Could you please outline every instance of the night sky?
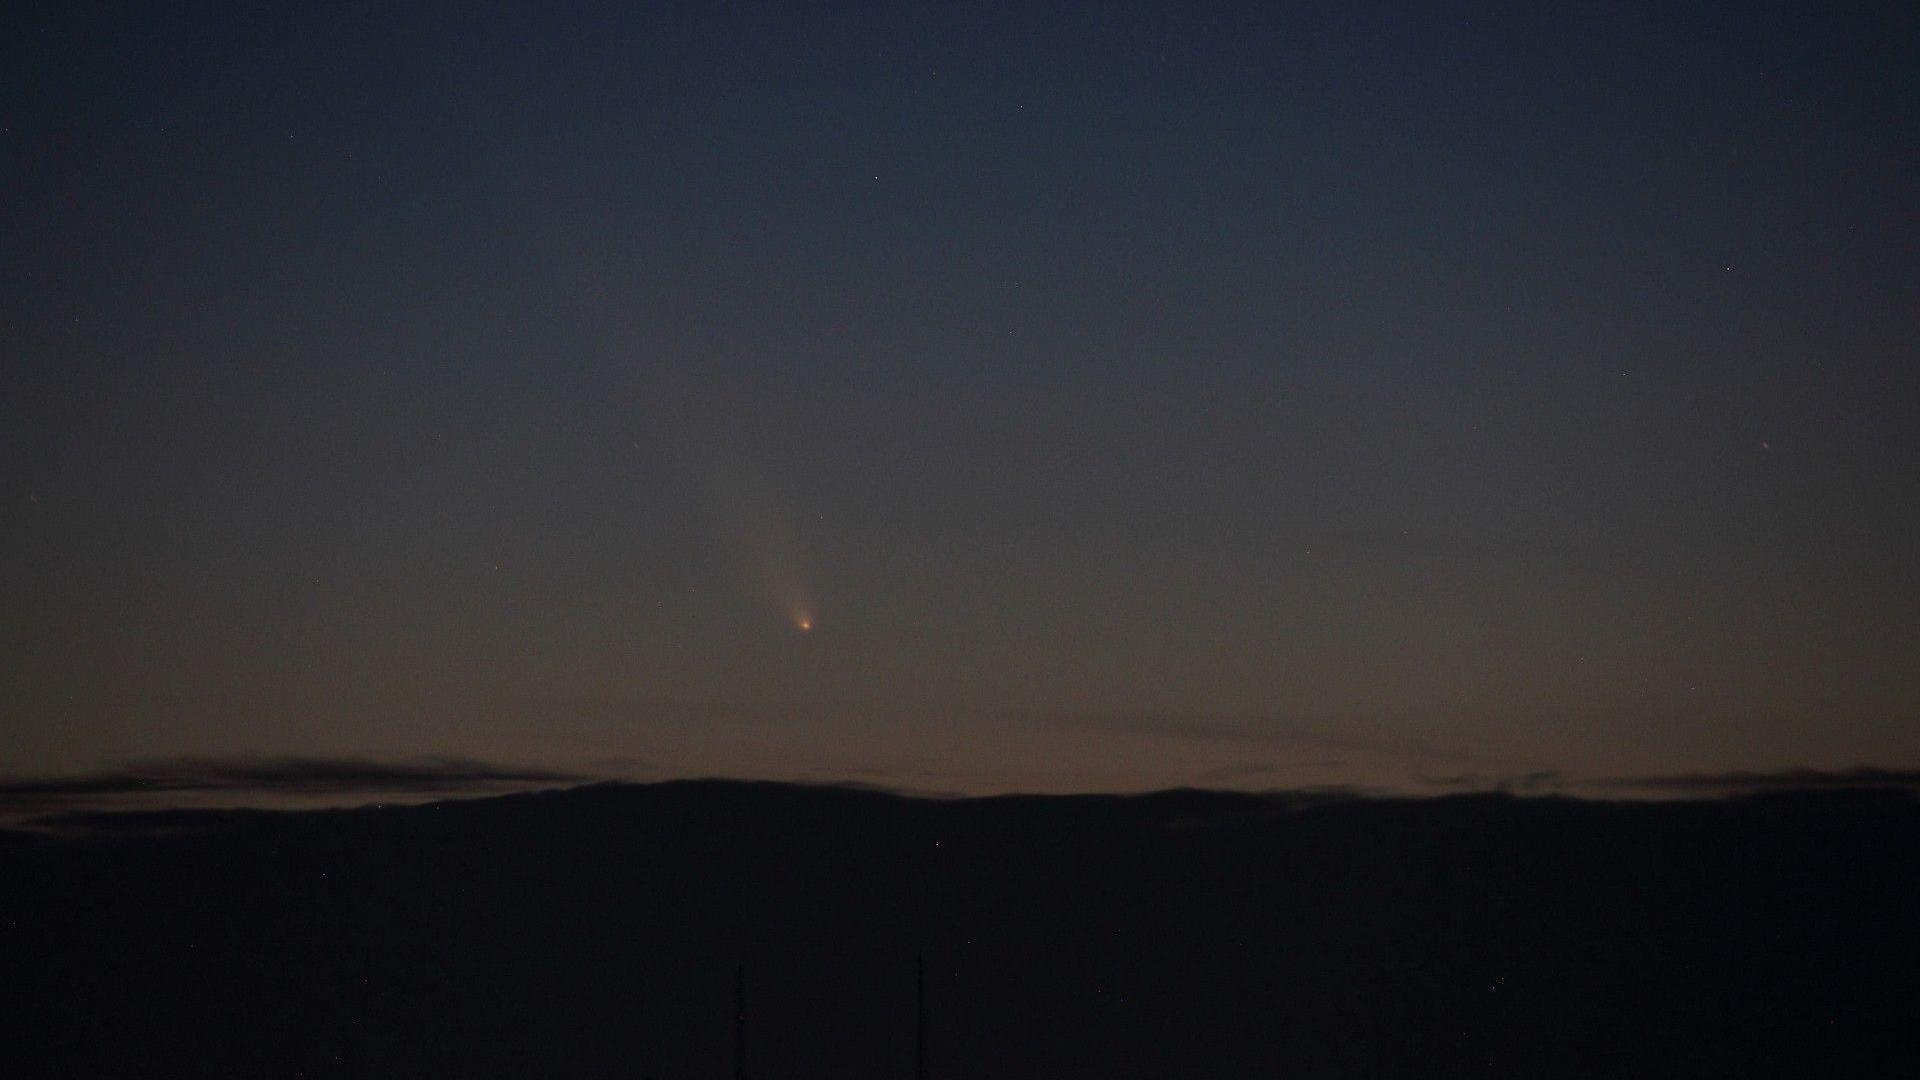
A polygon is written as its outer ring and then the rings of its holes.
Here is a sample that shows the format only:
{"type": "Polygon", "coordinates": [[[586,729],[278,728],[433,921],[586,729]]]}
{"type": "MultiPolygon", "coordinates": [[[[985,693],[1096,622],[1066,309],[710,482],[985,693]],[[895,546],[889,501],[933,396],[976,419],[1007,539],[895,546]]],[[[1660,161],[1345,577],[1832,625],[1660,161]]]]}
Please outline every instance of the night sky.
{"type": "Polygon", "coordinates": [[[1920,15],[1913,6],[1647,5],[1085,4],[651,4],[614,6],[83,4],[9,6],[0,61],[0,775],[45,777],[178,757],[457,758],[592,775],[847,780],[942,792],[1359,785],[1397,790],[1683,774],[1920,765],[1920,15]]]}

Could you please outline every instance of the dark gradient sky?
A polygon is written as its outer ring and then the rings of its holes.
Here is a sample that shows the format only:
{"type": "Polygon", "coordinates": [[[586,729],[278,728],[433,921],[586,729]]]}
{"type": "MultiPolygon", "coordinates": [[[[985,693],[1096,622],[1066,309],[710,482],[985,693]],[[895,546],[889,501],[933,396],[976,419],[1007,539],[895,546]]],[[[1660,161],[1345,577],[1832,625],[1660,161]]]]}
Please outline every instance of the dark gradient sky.
{"type": "Polygon", "coordinates": [[[852,779],[947,790],[1377,783],[1557,770],[1574,777],[1920,764],[1920,30],[1913,5],[1372,6],[624,4],[563,10],[425,4],[10,6],[0,72],[4,383],[0,398],[0,774],[56,774],[174,755],[453,755],[568,770],[852,779]]]}

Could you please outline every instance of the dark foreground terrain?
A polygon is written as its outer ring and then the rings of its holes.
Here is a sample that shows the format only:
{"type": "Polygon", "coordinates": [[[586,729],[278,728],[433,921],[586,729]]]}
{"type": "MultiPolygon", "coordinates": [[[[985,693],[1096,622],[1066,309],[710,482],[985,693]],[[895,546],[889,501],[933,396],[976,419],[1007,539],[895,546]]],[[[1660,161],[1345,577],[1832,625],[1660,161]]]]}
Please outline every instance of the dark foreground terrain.
{"type": "Polygon", "coordinates": [[[81,836],[0,839],[0,1006],[12,1022],[0,1072],[17,1077],[724,1077],[731,1074],[735,965],[746,970],[748,1074],[760,1080],[912,1076],[915,954],[927,958],[928,1077],[1920,1076],[1920,803],[1897,793],[1841,792],[1657,805],[1475,796],[1428,801],[1288,800],[1184,792],[1145,797],[923,801],[861,791],[724,783],[598,787],[434,806],[297,814],[203,814],[94,819],[81,836]]]}

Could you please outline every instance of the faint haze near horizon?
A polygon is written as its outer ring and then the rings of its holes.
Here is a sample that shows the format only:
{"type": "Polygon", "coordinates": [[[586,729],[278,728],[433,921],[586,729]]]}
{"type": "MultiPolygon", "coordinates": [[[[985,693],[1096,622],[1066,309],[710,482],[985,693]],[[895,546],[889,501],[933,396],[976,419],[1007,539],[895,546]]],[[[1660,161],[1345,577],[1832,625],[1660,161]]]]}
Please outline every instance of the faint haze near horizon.
{"type": "Polygon", "coordinates": [[[939,768],[846,767],[770,768],[762,775],[724,775],[636,760],[602,760],[583,772],[433,755],[403,759],[234,756],[149,761],[81,774],[0,778],[0,829],[82,829],[176,822],[174,814],[253,810],[287,812],[384,808],[615,785],[767,785],[811,789],[855,789],[911,799],[960,800],[999,798],[1147,797],[1174,791],[1200,791],[1276,800],[1274,806],[1297,807],[1353,800],[1422,800],[1454,796],[1622,802],[1727,800],[1751,797],[1920,796],[1920,770],[1873,768],[1586,777],[1547,771],[1516,775],[1432,772],[1432,760],[1412,769],[1378,768],[1367,783],[1351,779],[1368,771],[1342,759],[1283,764],[1253,760],[1208,768],[1184,780],[1155,782],[1179,774],[1178,767],[1156,773],[1117,755],[1122,771],[1113,772],[1111,747],[1102,742],[1110,760],[1065,778],[1057,770],[971,775],[954,759],[941,759],[939,768]]]}

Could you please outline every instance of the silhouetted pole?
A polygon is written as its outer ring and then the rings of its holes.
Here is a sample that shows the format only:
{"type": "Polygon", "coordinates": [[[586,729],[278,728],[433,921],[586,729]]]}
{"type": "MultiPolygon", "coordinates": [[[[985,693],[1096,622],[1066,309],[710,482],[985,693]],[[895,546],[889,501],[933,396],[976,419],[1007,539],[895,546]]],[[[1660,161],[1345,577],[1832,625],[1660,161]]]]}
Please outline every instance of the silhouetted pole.
{"type": "Polygon", "coordinates": [[[927,1032],[924,975],[924,953],[916,955],[916,1050],[914,1075],[916,1080],[926,1080],[926,1038],[927,1032]]]}
{"type": "Polygon", "coordinates": [[[747,1075],[746,1066],[745,998],[744,991],[744,964],[736,969],[734,1047],[734,1080],[746,1080],[747,1075]]]}

